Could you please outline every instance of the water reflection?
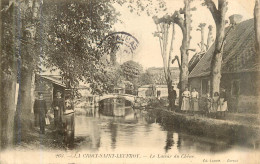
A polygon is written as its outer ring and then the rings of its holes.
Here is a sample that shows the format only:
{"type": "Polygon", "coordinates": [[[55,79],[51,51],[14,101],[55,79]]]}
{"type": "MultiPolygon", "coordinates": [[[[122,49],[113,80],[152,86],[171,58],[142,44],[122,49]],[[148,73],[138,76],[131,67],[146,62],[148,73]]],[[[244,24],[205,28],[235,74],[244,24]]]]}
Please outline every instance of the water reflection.
{"type": "Polygon", "coordinates": [[[221,152],[233,149],[241,148],[241,146],[229,142],[208,137],[199,137],[180,132],[177,132],[173,129],[165,130],[151,118],[147,117],[144,110],[134,110],[130,107],[124,107],[125,113],[124,117],[110,116],[106,116],[107,112],[111,112],[111,109],[105,110],[100,113],[98,109],[86,109],[86,111],[92,111],[85,114],[76,115],[75,120],[75,143],[76,149],[82,150],[99,151],[111,151],[118,152],[122,150],[126,150],[130,152],[134,152],[145,149],[146,150],[164,153],[182,153],[197,152],[212,153],[221,152]]]}
{"type": "Polygon", "coordinates": [[[173,136],[173,132],[172,131],[168,131],[167,133],[166,144],[165,148],[166,154],[170,148],[171,150],[171,148],[174,144],[173,136]]]}

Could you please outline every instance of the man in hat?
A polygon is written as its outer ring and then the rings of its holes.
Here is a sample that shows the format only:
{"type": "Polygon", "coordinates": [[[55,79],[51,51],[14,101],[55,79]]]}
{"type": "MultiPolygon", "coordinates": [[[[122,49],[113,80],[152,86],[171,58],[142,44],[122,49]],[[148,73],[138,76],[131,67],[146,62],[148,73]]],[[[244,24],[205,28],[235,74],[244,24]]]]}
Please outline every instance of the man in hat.
{"type": "Polygon", "coordinates": [[[43,98],[43,94],[44,93],[40,92],[38,93],[39,99],[36,99],[34,103],[34,111],[36,124],[36,126],[38,122],[40,125],[40,133],[43,134],[45,133],[45,118],[48,111],[47,110],[46,102],[43,98]]]}
{"type": "Polygon", "coordinates": [[[61,92],[62,91],[57,91],[56,96],[53,101],[52,106],[52,107],[54,111],[54,120],[55,128],[61,128],[62,122],[63,113],[65,109],[64,108],[64,101],[61,95],[62,95],[61,92]]]}

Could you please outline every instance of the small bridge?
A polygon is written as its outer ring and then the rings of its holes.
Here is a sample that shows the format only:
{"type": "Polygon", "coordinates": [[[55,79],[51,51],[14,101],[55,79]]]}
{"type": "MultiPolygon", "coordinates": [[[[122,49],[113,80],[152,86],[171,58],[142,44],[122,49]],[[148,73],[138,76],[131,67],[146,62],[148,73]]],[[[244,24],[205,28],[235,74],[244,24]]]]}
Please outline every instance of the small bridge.
{"type": "Polygon", "coordinates": [[[136,96],[135,95],[125,94],[116,93],[112,93],[110,94],[106,94],[102,96],[97,97],[96,99],[98,102],[104,100],[104,99],[115,98],[122,98],[129,101],[133,103],[135,99],[136,96]]]}

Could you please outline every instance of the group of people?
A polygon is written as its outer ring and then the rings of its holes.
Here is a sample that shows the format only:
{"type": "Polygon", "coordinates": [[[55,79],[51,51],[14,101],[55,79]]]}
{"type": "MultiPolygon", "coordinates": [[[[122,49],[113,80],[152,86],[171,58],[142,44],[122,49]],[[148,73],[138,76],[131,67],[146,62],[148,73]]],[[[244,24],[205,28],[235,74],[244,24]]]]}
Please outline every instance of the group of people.
{"type": "Polygon", "coordinates": [[[220,116],[224,116],[225,118],[225,113],[228,109],[227,103],[227,99],[225,89],[222,89],[222,92],[221,90],[220,94],[217,92],[215,92],[213,97],[212,99],[208,93],[207,98],[207,106],[209,113],[218,113],[220,116]]]}
{"type": "Polygon", "coordinates": [[[220,95],[218,92],[215,92],[213,98],[211,98],[210,94],[207,94],[205,101],[206,106],[202,109],[200,111],[199,106],[199,94],[194,87],[191,93],[188,88],[185,88],[185,90],[182,94],[182,100],[181,111],[185,112],[185,113],[189,111],[193,113],[201,111],[204,111],[205,114],[214,113],[215,115],[214,114],[215,118],[217,113],[218,114],[221,116],[225,116],[225,112],[228,110],[227,103],[227,99],[225,89],[221,89],[220,95]]]}
{"type": "MultiPolygon", "coordinates": [[[[40,126],[40,133],[43,134],[45,133],[45,128],[48,110],[47,107],[46,102],[43,97],[43,93],[39,91],[38,95],[38,99],[35,100],[33,110],[34,108],[35,122],[35,126],[40,126]]],[[[65,110],[65,106],[68,106],[69,108],[68,102],[62,98],[62,94],[61,91],[57,91],[56,96],[53,101],[52,103],[52,107],[54,115],[54,122],[55,128],[56,130],[60,130],[62,128],[63,124],[63,118],[65,110]]]]}
{"type": "Polygon", "coordinates": [[[197,111],[199,111],[198,98],[199,100],[199,94],[194,87],[193,91],[190,93],[191,92],[187,89],[189,88],[185,88],[185,90],[182,94],[182,102],[181,111],[188,112],[186,111],[191,111],[193,113],[197,111]]]}

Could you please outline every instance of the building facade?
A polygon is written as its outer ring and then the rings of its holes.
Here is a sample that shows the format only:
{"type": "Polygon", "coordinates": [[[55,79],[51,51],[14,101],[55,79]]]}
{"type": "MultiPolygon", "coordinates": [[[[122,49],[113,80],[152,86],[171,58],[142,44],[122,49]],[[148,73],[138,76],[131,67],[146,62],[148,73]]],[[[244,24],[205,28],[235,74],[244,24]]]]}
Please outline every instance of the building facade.
{"type": "MultiPolygon", "coordinates": [[[[234,112],[238,112],[259,113],[259,93],[260,93],[258,85],[259,84],[260,70],[259,58],[255,51],[255,41],[254,20],[250,19],[237,24],[234,27],[226,37],[226,42],[223,53],[222,72],[220,87],[226,90],[229,111],[234,112]]],[[[210,93],[210,65],[215,46],[214,43],[190,73],[189,76],[189,85],[190,89],[196,88],[199,93],[200,97],[200,106],[202,109],[203,103],[203,99],[207,93],[210,93]]]]}
{"type": "Polygon", "coordinates": [[[46,100],[46,104],[48,109],[51,109],[51,105],[53,100],[58,90],[59,91],[62,93],[62,97],[64,97],[65,91],[66,86],[65,85],[62,81],[60,76],[56,76],[40,75],[36,75],[35,78],[35,94],[33,95],[37,95],[38,92],[42,92],[45,100],[46,100]]]}

